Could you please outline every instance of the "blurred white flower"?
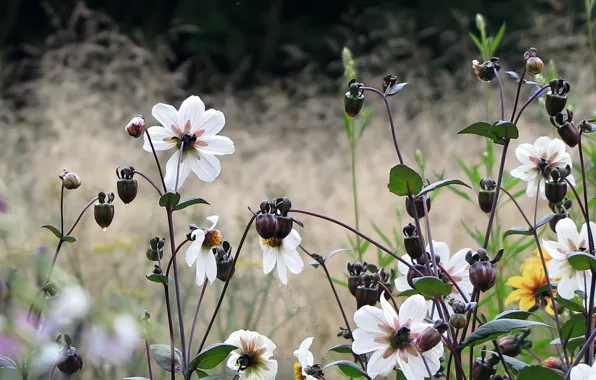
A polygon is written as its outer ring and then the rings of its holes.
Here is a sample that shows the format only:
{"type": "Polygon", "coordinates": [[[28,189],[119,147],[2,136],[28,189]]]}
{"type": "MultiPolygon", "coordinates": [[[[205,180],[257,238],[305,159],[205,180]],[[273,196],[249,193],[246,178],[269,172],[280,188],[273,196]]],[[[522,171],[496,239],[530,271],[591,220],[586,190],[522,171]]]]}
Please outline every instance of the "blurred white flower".
{"type": "Polygon", "coordinates": [[[215,256],[211,249],[222,244],[223,240],[223,236],[220,231],[214,229],[218,221],[218,216],[214,215],[206,218],[213,225],[206,229],[197,228],[191,232],[191,238],[194,239],[186,252],[186,263],[190,268],[196,261],[196,285],[202,286],[206,277],[209,281],[209,285],[213,283],[217,276],[217,265],[215,256]]]}
{"type": "Polygon", "coordinates": [[[596,362],[591,366],[582,363],[572,368],[570,374],[570,380],[596,380],[596,362]]]}
{"type": "MultiPolygon", "coordinates": [[[[447,244],[443,242],[438,242],[433,240],[433,249],[436,256],[439,260],[439,264],[454,281],[461,290],[469,298],[470,294],[473,290],[473,286],[470,281],[468,269],[469,265],[465,259],[466,253],[471,249],[467,248],[461,249],[452,256],[450,256],[450,250],[447,244]]],[[[408,266],[400,261],[398,264],[398,270],[401,275],[395,279],[395,288],[401,292],[412,289],[407,280],[407,275],[409,270],[408,266]]],[[[427,307],[432,319],[439,319],[439,314],[432,300],[428,300],[427,307]]],[[[463,301],[463,297],[454,285],[450,296],[452,299],[463,301]]],[[[406,254],[401,257],[409,263],[413,264],[411,257],[406,254]]],[[[447,302],[446,304],[449,314],[453,313],[451,306],[447,302]]],[[[430,245],[426,245],[426,252],[430,252],[430,245]]]]}
{"type": "Polygon", "coordinates": [[[227,362],[227,367],[235,371],[239,371],[240,379],[249,380],[275,380],[278,367],[278,362],[270,357],[274,354],[276,346],[270,339],[254,331],[239,330],[232,333],[224,343],[236,346],[240,348],[232,352],[227,362]]]}
{"type": "Polygon", "coordinates": [[[417,339],[424,330],[434,325],[422,321],[427,315],[427,307],[424,297],[420,295],[410,296],[400,307],[399,316],[382,294],[380,298],[381,308],[365,305],[354,313],[354,320],[358,327],[353,333],[354,341],[352,349],[355,354],[363,354],[372,353],[368,361],[367,370],[368,375],[373,378],[379,375],[388,376],[398,364],[408,380],[423,380],[429,375],[424,362],[425,360],[433,376],[440,368],[440,359],[443,353],[443,345],[441,341],[429,350],[422,353],[418,350],[417,339]]]}
{"type": "MultiPolygon", "coordinates": [[[[518,160],[522,165],[512,170],[510,174],[514,177],[527,182],[526,194],[530,197],[536,197],[538,182],[540,187],[539,194],[542,199],[546,199],[545,190],[545,182],[548,178],[545,171],[546,167],[555,168],[564,168],[568,166],[572,167],[572,161],[569,153],[565,152],[565,145],[562,140],[555,138],[551,140],[549,137],[543,136],[537,139],[533,145],[526,143],[519,145],[516,149],[516,156],[518,160]]],[[[567,178],[573,186],[575,184],[574,177],[570,174],[567,178]]]]}
{"type": "Polygon", "coordinates": [[[102,359],[115,364],[119,364],[127,361],[132,355],[137,346],[141,343],[141,333],[135,317],[125,314],[115,316],[109,329],[96,325],[92,326],[89,335],[86,358],[96,362],[102,359]]]}
{"type": "Polygon", "coordinates": [[[294,363],[294,369],[296,379],[316,380],[317,379],[309,374],[311,368],[314,364],[314,356],[309,350],[314,338],[310,337],[305,339],[300,345],[298,350],[294,351],[294,356],[298,359],[298,363],[294,363]]]}
{"type": "MultiPolygon", "coordinates": [[[[587,225],[583,224],[580,234],[575,224],[569,217],[558,221],[555,228],[558,241],[549,241],[543,240],[543,246],[551,257],[548,267],[549,277],[554,278],[561,277],[557,286],[557,292],[562,298],[569,299],[574,297],[574,291],[579,290],[586,292],[585,281],[589,284],[591,280],[592,273],[588,270],[584,271],[579,271],[573,268],[567,259],[567,253],[589,251],[588,244],[588,232],[587,225]]],[[[594,238],[596,231],[596,223],[590,221],[590,228],[594,238]]]]}
{"type": "Polygon", "coordinates": [[[286,267],[292,274],[300,274],[305,264],[296,249],[301,242],[301,235],[293,228],[289,235],[281,240],[275,237],[267,239],[260,238],[260,245],[263,252],[263,269],[265,274],[270,273],[277,264],[277,271],[280,281],[287,286],[287,274],[286,267]]]}
{"type": "MultiPolygon", "coordinates": [[[[221,170],[221,165],[216,155],[232,154],[235,150],[232,140],[227,137],[216,135],[224,128],[225,118],[222,112],[213,109],[205,110],[205,105],[198,96],[191,96],[182,102],[179,111],[169,104],[157,103],[152,110],[152,114],[164,127],[156,126],[147,129],[152,141],[155,150],[167,150],[173,148],[178,149],[168,161],[166,165],[165,183],[168,191],[175,191],[178,164],[180,161],[178,188],[180,188],[192,170],[202,181],[211,182],[217,178],[221,170]],[[184,145],[181,158],[179,149],[182,142],[184,145]]],[[[144,150],[151,152],[151,146],[145,134],[144,150]]]]}

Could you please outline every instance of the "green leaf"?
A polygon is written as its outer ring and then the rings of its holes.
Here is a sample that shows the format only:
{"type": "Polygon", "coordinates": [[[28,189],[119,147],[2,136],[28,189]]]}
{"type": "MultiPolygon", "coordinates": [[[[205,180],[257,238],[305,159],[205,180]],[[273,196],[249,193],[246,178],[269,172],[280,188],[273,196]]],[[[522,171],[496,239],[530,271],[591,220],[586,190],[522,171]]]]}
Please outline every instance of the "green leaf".
{"type": "Polygon", "coordinates": [[[584,270],[596,270],[596,257],[590,254],[582,252],[573,252],[566,255],[567,260],[572,267],[577,270],[583,271],[584,270]]]}
{"type": "Polygon", "coordinates": [[[495,320],[500,319],[509,319],[526,320],[531,316],[533,316],[533,314],[529,312],[521,310],[506,310],[498,315],[494,318],[495,320]]]}
{"type": "Polygon", "coordinates": [[[333,366],[337,366],[341,371],[341,372],[350,377],[355,378],[368,378],[367,374],[362,370],[359,366],[352,362],[347,360],[340,360],[328,364],[322,369],[324,370],[328,368],[333,366]]]}
{"type": "Polygon", "coordinates": [[[538,379],[543,380],[561,380],[564,378],[553,370],[549,368],[538,365],[532,365],[524,368],[520,370],[518,380],[534,380],[538,379]]]}
{"type": "Polygon", "coordinates": [[[167,284],[172,279],[164,274],[149,273],[151,274],[147,274],[146,277],[148,280],[153,282],[167,284]]]}
{"type": "Polygon", "coordinates": [[[536,228],[538,228],[550,222],[556,215],[558,214],[552,213],[545,216],[538,221],[536,225],[536,228]]]}
{"type": "Polygon", "coordinates": [[[469,36],[470,38],[474,43],[478,49],[479,50],[483,49],[482,48],[482,45],[477,36],[470,32],[469,31],[469,36]]]}
{"type": "Polygon", "coordinates": [[[501,40],[504,35],[506,29],[506,25],[507,24],[503,23],[496,35],[490,46],[490,55],[492,56],[496,50],[501,40]]]}
{"type": "Polygon", "coordinates": [[[569,300],[559,297],[554,297],[556,304],[557,304],[562,306],[568,310],[585,314],[585,310],[583,306],[583,305],[577,303],[571,300],[569,300]]]}
{"type": "Polygon", "coordinates": [[[512,319],[499,319],[488,322],[477,328],[471,335],[466,338],[460,347],[462,348],[471,345],[477,345],[496,338],[501,335],[509,333],[517,329],[535,326],[542,326],[552,328],[552,327],[541,322],[512,319]]]}
{"type": "MultiPolygon", "coordinates": [[[[576,350],[582,346],[585,340],[585,336],[580,336],[569,339],[566,346],[568,350],[572,353],[576,350]]],[[[557,338],[549,343],[552,345],[556,345],[554,344],[560,345],[562,344],[560,338],[557,338]]]]}
{"type": "Polygon", "coordinates": [[[181,210],[192,205],[199,204],[205,204],[210,205],[208,202],[201,198],[188,198],[190,199],[186,199],[175,205],[174,210],[176,210],[174,211],[181,210]]]}
{"type": "Polygon", "coordinates": [[[426,276],[424,277],[416,278],[413,280],[414,288],[422,295],[426,297],[442,296],[446,296],[450,294],[452,290],[453,285],[444,283],[443,281],[435,277],[431,276],[426,276]]]}
{"type": "Polygon", "coordinates": [[[409,297],[413,295],[419,294],[419,292],[415,289],[409,289],[407,290],[406,290],[397,294],[396,297],[409,297]]]}
{"type": "Polygon", "coordinates": [[[385,93],[387,96],[391,96],[396,94],[402,90],[408,83],[409,82],[406,82],[402,83],[396,83],[388,88],[385,93]]]}
{"type": "Polygon", "coordinates": [[[462,130],[461,130],[456,134],[471,134],[491,138],[489,139],[494,139],[494,135],[491,129],[492,125],[486,122],[477,122],[470,125],[462,130]]]}
{"type": "Polygon", "coordinates": [[[159,198],[159,205],[162,207],[170,207],[174,208],[178,203],[180,199],[180,194],[178,193],[167,192],[159,198]]]}
{"type": "Polygon", "coordinates": [[[418,194],[418,195],[422,195],[440,188],[445,186],[454,185],[462,185],[466,187],[471,188],[471,187],[460,180],[454,179],[447,179],[439,181],[438,181],[431,184],[423,188],[418,194]]]}
{"type": "Polygon", "coordinates": [[[332,347],[328,349],[328,352],[333,351],[331,352],[346,353],[352,354],[352,348],[351,344],[340,344],[342,345],[337,345],[332,347]]]}
{"type": "Polygon", "coordinates": [[[504,360],[516,375],[519,371],[528,366],[528,364],[519,360],[509,356],[503,355],[504,360]]]}
{"type": "MultiPolygon", "coordinates": [[[[226,372],[224,373],[215,375],[207,376],[200,376],[198,377],[204,380],[216,380],[226,378],[233,378],[237,375],[239,375],[235,372],[226,372]]],[[[204,373],[203,371],[197,370],[196,373],[200,372],[199,371],[204,373]]],[[[206,372],[205,375],[207,375],[206,372]]]]}
{"type": "Polygon", "coordinates": [[[561,332],[560,337],[562,342],[567,342],[572,338],[580,336],[585,334],[586,317],[582,314],[573,314],[561,327],[561,332]]]}
{"type": "Polygon", "coordinates": [[[58,229],[58,228],[55,227],[51,225],[44,225],[40,227],[43,228],[45,228],[51,231],[54,235],[60,239],[62,236],[62,235],[58,229]]]}
{"type": "Polygon", "coordinates": [[[207,373],[199,369],[198,369],[196,370],[195,371],[195,372],[199,378],[204,378],[210,375],[207,374],[207,373]]]}
{"type": "Polygon", "coordinates": [[[174,358],[172,358],[171,353],[171,346],[163,344],[154,344],[150,346],[150,355],[157,364],[166,371],[171,372],[171,365],[174,360],[174,368],[175,372],[181,372],[183,364],[182,363],[182,352],[178,349],[174,347],[174,358]]]}
{"type": "Polygon", "coordinates": [[[399,196],[404,196],[409,194],[418,194],[423,187],[423,181],[419,174],[407,166],[399,164],[395,166],[390,170],[390,174],[388,187],[391,192],[399,196]]]}
{"type": "Polygon", "coordinates": [[[229,344],[222,343],[218,343],[207,347],[200,353],[194,358],[193,358],[189,364],[189,369],[193,371],[198,368],[205,369],[212,369],[219,365],[222,361],[226,359],[230,352],[238,348],[237,346],[229,344]]]}
{"type": "Polygon", "coordinates": [[[493,135],[500,139],[516,139],[519,137],[519,133],[518,129],[514,123],[510,122],[501,120],[493,124],[491,128],[493,135]]]}
{"type": "Polygon", "coordinates": [[[504,238],[510,235],[532,235],[532,232],[522,227],[513,227],[509,229],[503,234],[503,238],[504,238]]]}
{"type": "Polygon", "coordinates": [[[78,239],[76,237],[67,235],[68,236],[65,236],[61,237],[61,240],[68,243],[73,243],[77,241],[78,239]]]}

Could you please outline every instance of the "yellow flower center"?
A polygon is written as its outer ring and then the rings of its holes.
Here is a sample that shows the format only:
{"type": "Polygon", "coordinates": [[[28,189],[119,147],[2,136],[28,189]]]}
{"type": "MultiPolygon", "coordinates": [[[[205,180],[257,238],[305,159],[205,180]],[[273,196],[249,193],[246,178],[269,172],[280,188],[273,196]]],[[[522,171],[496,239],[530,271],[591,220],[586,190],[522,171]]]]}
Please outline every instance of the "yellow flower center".
{"type": "Polygon", "coordinates": [[[210,230],[205,233],[205,238],[202,245],[206,248],[210,248],[220,246],[223,242],[223,234],[218,230],[210,230]]]}
{"type": "Polygon", "coordinates": [[[274,248],[280,246],[282,242],[281,239],[275,238],[277,237],[271,237],[273,238],[266,239],[262,239],[264,245],[270,247],[274,248]]]}
{"type": "Polygon", "coordinates": [[[293,367],[294,371],[294,379],[297,380],[304,380],[305,378],[302,374],[302,368],[300,364],[298,363],[294,363],[293,367]]]}

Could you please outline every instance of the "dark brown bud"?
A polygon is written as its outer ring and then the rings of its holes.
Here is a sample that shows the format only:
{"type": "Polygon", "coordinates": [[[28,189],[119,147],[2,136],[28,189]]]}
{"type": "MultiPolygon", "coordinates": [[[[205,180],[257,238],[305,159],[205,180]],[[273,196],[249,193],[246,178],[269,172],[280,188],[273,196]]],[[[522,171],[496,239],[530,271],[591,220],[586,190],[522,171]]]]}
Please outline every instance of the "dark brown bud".
{"type": "Polygon", "coordinates": [[[283,216],[276,216],[277,222],[277,229],[275,237],[280,240],[281,240],[288,236],[292,230],[293,226],[293,220],[291,217],[283,216]]]}
{"type": "Polygon", "coordinates": [[[149,243],[149,247],[146,251],[146,256],[148,260],[153,261],[160,261],[163,257],[163,248],[165,243],[165,239],[157,237],[153,237],[149,243]]]}
{"type": "Polygon", "coordinates": [[[465,311],[466,313],[466,305],[464,302],[457,300],[456,300],[452,303],[451,307],[452,306],[454,313],[463,314],[465,311]]]}
{"type": "Polygon", "coordinates": [[[492,263],[485,261],[477,261],[470,267],[469,271],[469,275],[471,283],[482,292],[486,292],[488,290],[493,287],[496,281],[496,271],[492,263]]]}
{"type": "Polygon", "coordinates": [[[404,239],[404,246],[407,253],[412,259],[417,260],[420,258],[425,251],[424,240],[420,238],[416,228],[413,224],[410,223],[404,227],[403,230],[405,236],[404,239]],[[420,240],[422,240],[422,245],[420,241],[420,240]]]}
{"type": "Polygon", "coordinates": [[[145,131],[146,127],[146,122],[143,116],[141,115],[137,115],[132,118],[130,122],[126,125],[125,130],[129,135],[135,138],[137,138],[141,136],[145,131]]]}
{"type": "Polygon", "coordinates": [[[565,198],[567,191],[567,183],[563,181],[561,182],[557,182],[551,179],[545,182],[545,193],[546,197],[550,202],[557,203],[561,202],[565,198]]]}
{"type": "Polygon", "coordinates": [[[365,274],[361,276],[361,284],[357,287],[355,296],[357,301],[357,308],[359,309],[366,305],[375,306],[379,298],[378,287],[373,283],[373,279],[371,275],[365,274]]]}
{"type": "Polygon", "coordinates": [[[138,190],[138,185],[137,180],[133,178],[134,174],[134,167],[125,167],[119,171],[121,172],[116,171],[119,179],[117,182],[117,191],[120,198],[125,204],[131,203],[136,197],[138,190]]]}
{"type": "Polygon", "coordinates": [[[472,371],[471,380],[491,380],[491,378],[496,372],[496,368],[483,360],[484,359],[477,358],[474,363],[472,367],[472,371]]]}
{"type": "Polygon", "coordinates": [[[568,146],[572,148],[576,146],[579,142],[579,129],[571,122],[567,122],[557,128],[558,133],[561,138],[568,146]]]}
{"type": "Polygon", "coordinates": [[[362,84],[354,82],[356,81],[351,79],[349,86],[349,91],[345,93],[344,98],[344,107],[346,114],[350,117],[354,117],[358,115],[362,108],[364,103],[364,94],[362,90],[361,91],[362,84]]]}
{"type": "Polygon", "coordinates": [[[269,239],[275,237],[278,229],[278,221],[275,215],[271,214],[259,214],[256,218],[255,226],[258,234],[264,239],[269,239]]]}
{"type": "Polygon", "coordinates": [[[361,275],[368,269],[368,265],[365,263],[363,264],[357,261],[352,264],[348,263],[347,268],[350,275],[348,279],[348,286],[350,293],[354,296],[356,296],[356,292],[357,288],[360,284],[361,275]]]}
{"type": "Polygon", "coordinates": [[[487,82],[495,78],[496,74],[500,69],[500,65],[497,62],[499,58],[493,57],[490,61],[486,61],[482,63],[478,62],[477,60],[473,60],[472,64],[474,73],[480,81],[487,82]]]}
{"type": "Polygon", "coordinates": [[[465,327],[466,325],[467,320],[465,315],[463,314],[458,313],[454,313],[450,316],[449,320],[449,324],[453,327],[457,329],[461,329],[465,327]]]}
{"type": "Polygon", "coordinates": [[[426,202],[426,208],[430,213],[431,206],[431,202],[430,197],[425,194],[420,196],[412,196],[414,206],[413,208],[410,201],[410,197],[406,197],[406,211],[412,218],[416,218],[416,213],[419,219],[425,216],[424,201],[426,202]]]}
{"type": "Polygon", "coordinates": [[[426,266],[419,264],[414,264],[412,268],[409,268],[407,275],[407,281],[410,286],[410,287],[414,288],[414,284],[413,281],[414,279],[426,276],[430,276],[433,274],[431,269],[426,267],[426,266]]]}
{"type": "Polygon", "coordinates": [[[83,362],[82,358],[76,351],[74,347],[69,347],[66,351],[66,357],[61,363],[57,364],[57,368],[62,372],[68,375],[71,375],[81,370],[83,366],[83,362]]]}
{"type": "Polygon", "coordinates": [[[433,327],[428,327],[420,334],[417,340],[417,347],[420,352],[425,352],[431,349],[437,345],[441,340],[441,334],[433,327]]]}
{"type": "Polygon", "coordinates": [[[222,245],[212,249],[216,256],[217,270],[217,278],[222,281],[225,282],[232,277],[235,271],[234,263],[231,254],[231,248],[230,244],[225,240],[222,245]]]}
{"type": "Polygon", "coordinates": [[[97,223],[102,229],[106,230],[112,222],[114,215],[114,206],[112,203],[115,197],[113,193],[108,193],[108,196],[103,192],[98,193],[98,203],[95,204],[94,209],[94,216],[97,223]],[[106,196],[108,198],[106,203],[106,196]]]}

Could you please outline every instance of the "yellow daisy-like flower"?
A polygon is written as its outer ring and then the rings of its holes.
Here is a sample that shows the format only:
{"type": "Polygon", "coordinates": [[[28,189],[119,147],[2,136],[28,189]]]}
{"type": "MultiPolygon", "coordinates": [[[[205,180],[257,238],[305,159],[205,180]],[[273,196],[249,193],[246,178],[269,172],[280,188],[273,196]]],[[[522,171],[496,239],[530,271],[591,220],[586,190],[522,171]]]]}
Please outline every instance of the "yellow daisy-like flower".
{"type": "MultiPolygon", "coordinates": [[[[519,309],[526,311],[530,311],[539,306],[544,308],[551,315],[555,315],[552,306],[552,302],[547,292],[544,292],[536,294],[536,291],[547,283],[547,281],[541,261],[539,257],[530,257],[522,264],[522,276],[512,276],[505,284],[516,288],[507,298],[505,303],[509,304],[519,300],[519,309]]],[[[554,295],[556,296],[556,290],[553,290],[554,295]]]]}

